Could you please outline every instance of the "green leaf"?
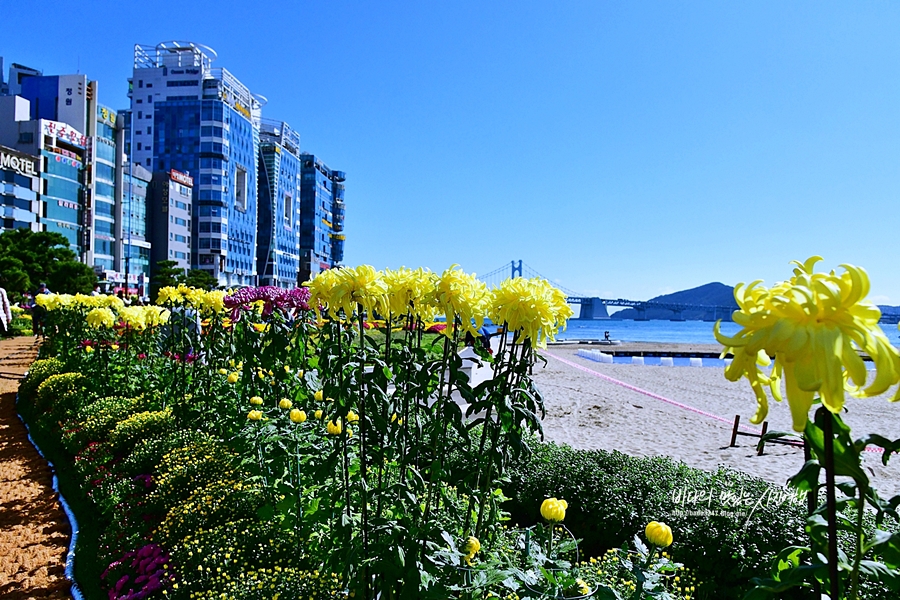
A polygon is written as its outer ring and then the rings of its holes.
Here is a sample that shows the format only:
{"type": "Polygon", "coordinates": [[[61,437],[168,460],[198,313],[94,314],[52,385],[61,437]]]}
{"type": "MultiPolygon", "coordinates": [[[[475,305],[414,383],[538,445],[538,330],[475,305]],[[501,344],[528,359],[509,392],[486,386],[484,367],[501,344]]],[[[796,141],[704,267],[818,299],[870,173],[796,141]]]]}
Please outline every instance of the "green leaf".
{"type": "Polygon", "coordinates": [[[258,517],[263,521],[268,521],[274,518],[276,511],[275,507],[269,503],[267,503],[259,507],[256,512],[258,517]]]}

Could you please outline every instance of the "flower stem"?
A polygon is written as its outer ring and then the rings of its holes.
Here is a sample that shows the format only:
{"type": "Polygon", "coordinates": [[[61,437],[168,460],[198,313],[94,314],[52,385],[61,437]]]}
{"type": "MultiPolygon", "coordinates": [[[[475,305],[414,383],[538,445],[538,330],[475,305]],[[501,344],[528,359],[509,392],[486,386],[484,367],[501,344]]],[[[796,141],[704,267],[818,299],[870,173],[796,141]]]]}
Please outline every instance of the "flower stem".
{"type": "Polygon", "coordinates": [[[822,416],[824,439],[824,445],[826,480],[826,504],[828,531],[828,561],[830,584],[830,592],[832,600],[838,600],[840,596],[840,584],[838,566],[838,552],[835,483],[834,448],[833,418],[826,408],[820,407],[817,412],[822,416]]]}

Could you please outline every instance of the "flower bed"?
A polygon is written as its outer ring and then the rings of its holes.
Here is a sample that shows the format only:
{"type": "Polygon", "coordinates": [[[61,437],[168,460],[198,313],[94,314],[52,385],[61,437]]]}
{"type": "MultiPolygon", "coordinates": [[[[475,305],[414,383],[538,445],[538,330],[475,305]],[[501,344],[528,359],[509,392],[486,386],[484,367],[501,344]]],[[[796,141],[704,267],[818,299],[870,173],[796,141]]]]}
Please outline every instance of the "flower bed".
{"type": "MultiPolygon", "coordinates": [[[[782,546],[803,534],[798,510],[760,512],[749,531],[735,532],[722,523],[689,521],[647,524],[665,517],[672,478],[702,478],[697,472],[669,463],[578,453],[535,442],[544,403],[528,375],[538,349],[572,314],[562,294],[544,281],[516,279],[490,291],[474,277],[452,267],[439,276],[421,269],[380,272],[364,266],[325,271],[305,289],[247,288],[231,294],[180,287],[160,290],[160,307],[126,307],[112,297],[47,296],[45,359],[36,363],[22,387],[22,411],[44,440],[53,440],[68,478],[77,484],[95,536],[97,566],[92,586],[110,598],[353,598],[630,597],[641,591],[663,598],[696,598],[702,585],[675,560],[701,552],[698,568],[711,597],[743,584],[782,546]],[[484,318],[502,325],[499,349],[491,356],[478,345],[475,350],[494,376],[472,388],[458,353],[467,332],[475,337],[484,318]],[[434,327],[436,316],[443,315],[445,327],[434,327]]],[[[708,476],[706,483],[741,478],[727,472],[708,476]]]]}

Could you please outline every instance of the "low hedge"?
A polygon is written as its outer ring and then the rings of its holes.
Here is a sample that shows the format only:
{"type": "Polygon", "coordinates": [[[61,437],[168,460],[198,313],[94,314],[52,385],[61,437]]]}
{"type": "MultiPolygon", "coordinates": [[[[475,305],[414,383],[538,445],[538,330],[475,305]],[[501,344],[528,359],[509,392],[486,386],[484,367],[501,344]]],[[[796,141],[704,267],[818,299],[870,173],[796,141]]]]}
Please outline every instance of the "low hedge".
{"type": "Polygon", "coordinates": [[[665,521],[675,533],[675,543],[668,549],[674,558],[694,570],[701,583],[698,597],[722,599],[741,598],[750,586],[749,579],[765,574],[774,555],[787,545],[805,543],[806,504],[792,495],[789,500],[782,488],[734,470],[722,468],[715,472],[699,470],[665,457],[637,458],[617,452],[577,450],[551,443],[536,443],[530,457],[518,463],[509,471],[511,500],[506,504],[514,523],[527,527],[539,521],[539,508],[544,498],[557,497],[569,501],[565,523],[577,538],[582,539],[581,550],[587,556],[600,556],[608,549],[624,545],[651,520],[665,521]]]}

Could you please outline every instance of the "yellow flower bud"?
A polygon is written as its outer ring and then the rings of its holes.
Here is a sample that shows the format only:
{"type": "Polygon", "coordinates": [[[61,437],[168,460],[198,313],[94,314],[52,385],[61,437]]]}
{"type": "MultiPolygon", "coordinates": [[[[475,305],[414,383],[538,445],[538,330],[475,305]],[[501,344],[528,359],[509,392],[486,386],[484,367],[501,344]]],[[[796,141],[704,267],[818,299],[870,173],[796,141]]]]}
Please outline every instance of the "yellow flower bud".
{"type": "Polygon", "coordinates": [[[326,427],[328,434],[333,435],[339,435],[342,431],[342,426],[340,418],[335,421],[329,421],[326,427]]]}
{"type": "Polygon", "coordinates": [[[258,410],[251,410],[248,414],[248,419],[253,421],[257,421],[261,420],[262,416],[262,412],[258,410]]]}
{"type": "Polygon", "coordinates": [[[551,522],[560,522],[564,520],[565,516],[565,512],[568,506],[566,500],[558,500],[555,498],[550,498],[543,501],[540,510],[542,517],[551,522]]]}
{"type": "Polygon", "coordinates": [[[349,423],[351,423],[359,421],[359,417],[354,411],[350,410],[347,415],[345,420],[349,423]]]}
{"type": "Polygon", "coordinates": [[[323,415],[323,411],[321,409],[314,411],[314,417],[317,419],[321,419],[323,415]]]}
{"type": "Polygon", "coordinates": [[[241,375],[237,372],[233,372],[229,374],[227,379],[228,383],[233,384],[237,382],[240,376],[241,375]]]}
{"type": "Polygon", "coordinates": [[[667,547],[673,543],[673,535],[670,527],[664,523],[653,521],[646,526],[645,535],[648,541],[652,544],[661,548],[667,547]]]}
{"type": "Polygon", "coordinates": [[[302,423],[307,420],[307,416],[305,412],[301,410],[297,409],[292,409],[289,414],[290,420],[295,423],[302,423]]]}
{"type": "Polygon", "coordinates": [[[220,368],[219,370],[218,368],[218,373],[222,375],[227,375],[228,371],[224,368],[220,368]]]}
{"type": "Polygon", "coordinates": [[[317,390],[314,395],[314,399],[321,402],[323,400],[324,396],[323,391],[321,390],[317,390]]]}
{"type": "Polygon", "coordinates": [[[286,410],[290,409],[292,407],[292,403],[289,399],[285,398],[282,398],[279,403],[279,408],[286,410]]]}
{"type": "Polygon", "coordinates": [[[250,398],[250,404],[258,406],[263,404],[263,399],[258,396],[254,396],[250,398]]]}
{"type": "Polygon", "coordinates": [[[89,354],[94,352],[94,348],[91,346],[86,346],[84,349],[85,353],[87,353],[89,354]]]}

